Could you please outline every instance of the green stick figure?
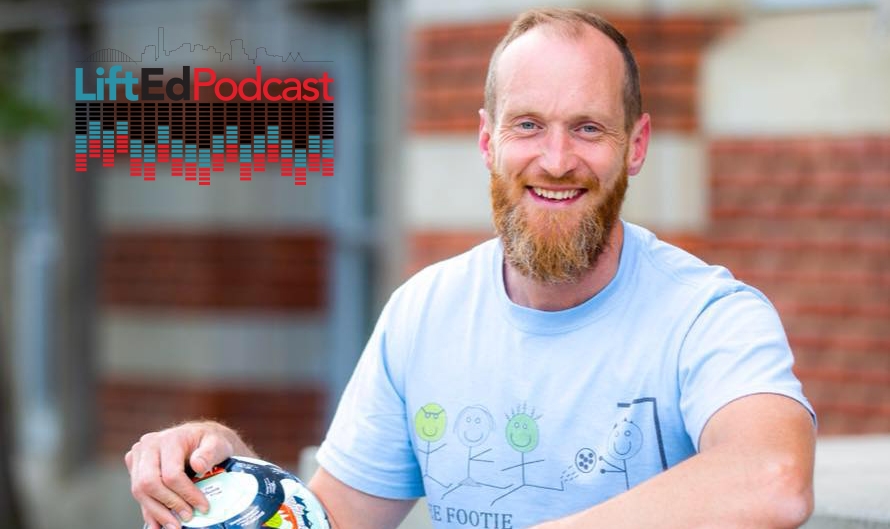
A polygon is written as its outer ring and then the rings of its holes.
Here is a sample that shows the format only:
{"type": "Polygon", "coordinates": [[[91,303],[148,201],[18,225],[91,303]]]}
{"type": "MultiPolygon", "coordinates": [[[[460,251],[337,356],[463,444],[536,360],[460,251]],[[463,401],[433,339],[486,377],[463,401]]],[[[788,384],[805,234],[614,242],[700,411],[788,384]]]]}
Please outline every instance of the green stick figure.
{"type": "Polygon", "coordinates": [[[521,460],[519,464],[504,468],[502,471],[521,468],[521,483],[514,488],[492,501],[490,505],[524,487],[529,487],[560,491],[564,491],[564,480],[561,479],[559,487],[553,487],[531,484],[526,481],[526,466],[544,461],[544,459],[525,462],[525,455],[531,452],[538,446],[539,438],[539,431],[537,421],[541,416],[535,416],[534,408],[529,414],[525,403],[518,410],[511,410],[511,415],[507,415],[508,420],[505,433],[508,444],[515,450],[519,452],[521,460]]]}
{"type": "Polygon", "coordinates": [[[444,409],[438,403],[428,403],[420,408],[415,415],[414,420],[415,431],[419,439],[426,442],[426,449],[417,449],[421,454],[425,454],[425,463],[423,473],[423,477],[427,477],[444,488],[448,488],[452,483],[445,484],[429,474],[430,454],[434,453],[447,445],[447,443],[443,443],[435,448],[431,448],[431,444],[440,440],[445,434],[447,422],[447,415],[444,409]]]}

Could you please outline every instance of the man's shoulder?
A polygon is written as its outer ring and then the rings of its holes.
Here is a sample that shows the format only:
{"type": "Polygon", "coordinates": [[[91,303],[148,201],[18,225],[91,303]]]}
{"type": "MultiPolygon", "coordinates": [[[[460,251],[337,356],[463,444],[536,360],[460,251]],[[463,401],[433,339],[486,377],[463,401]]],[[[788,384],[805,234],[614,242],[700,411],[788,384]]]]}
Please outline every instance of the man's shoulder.
{"type": "Polygon", "coordinates": [[[736,279],[730,271],[723,266],[707,263],[697,256],[682,248],[661,239],[649,230],[630,223],[625,223],[627,237],[633,239],[641,273],[648,279],[663,284],[672,284],[681,289],[698,291],[711,290],[715,295],[719,292],[731,292],[747,286],[736,279]]]}

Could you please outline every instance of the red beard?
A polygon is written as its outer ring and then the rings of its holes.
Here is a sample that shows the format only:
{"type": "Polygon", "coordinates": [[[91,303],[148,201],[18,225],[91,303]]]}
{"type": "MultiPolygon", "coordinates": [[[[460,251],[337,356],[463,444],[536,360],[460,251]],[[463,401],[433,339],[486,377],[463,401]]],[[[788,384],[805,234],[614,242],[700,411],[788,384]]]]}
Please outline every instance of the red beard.
{"type": "MultiPolygon", "coordinates": [[[[612,185],[603,195],[598,179],[588,184],[582,183],[576,186],[585,188],[590,196],[583,199],[597,198],[578,216],[576,211],[558,211],[536,210],[530,214],[520,203],[523,194],[527,193],[526,178],[520,175],[512,180],[493,172],[491,176],[490,185],[494,223],[497,233],[503,242],[505,259],[523,275],[536,281],[553,284],[570,283],[577,281],[583,273],[594,266],[607,245],[611,232],[618,220],[628,184],[628,174],[625,166],[612,185]]],[[[571,178],[566,177],[557,182],[562,186],[575,183],[571,178]]]]}

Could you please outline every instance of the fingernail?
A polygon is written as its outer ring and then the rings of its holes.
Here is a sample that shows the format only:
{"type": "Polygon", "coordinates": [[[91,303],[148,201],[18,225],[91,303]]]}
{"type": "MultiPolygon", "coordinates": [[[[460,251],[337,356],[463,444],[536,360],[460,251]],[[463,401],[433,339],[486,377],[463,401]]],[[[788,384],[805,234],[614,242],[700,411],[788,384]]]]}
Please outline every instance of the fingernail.
{"type": "Polygon", "coordinates": [[[169,523],[164,526],[165,528],[166,529],[178,529],[176,525],[171,523],[169,523]]]}
{"type": "Polygon", "coordinates": [[[209,513],[210,507],[208,506],[199,506],[198,509],[200,513],[205,515],[209,513]]]}
{"type": "Polygon", "coordinates": [[[192,512],[188,510],[183,510],[178,513],[180,520],[185,521],[189,521],[192,517],[192,512]]]}

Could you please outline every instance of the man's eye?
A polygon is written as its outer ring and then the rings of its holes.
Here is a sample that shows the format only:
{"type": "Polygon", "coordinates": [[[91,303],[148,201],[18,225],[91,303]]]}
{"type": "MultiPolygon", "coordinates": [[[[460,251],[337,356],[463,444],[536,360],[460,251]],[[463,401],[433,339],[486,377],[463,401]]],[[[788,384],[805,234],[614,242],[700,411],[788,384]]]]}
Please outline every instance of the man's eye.
{"type": "Polygon", "coordinates": [[[598,132],[599,129],[594,125],[584,125],[580,127],[580,130],[585,133],[594,133],[598,132]]]}
{"type": "Polygon", "coordinates": [[[528,121],[524,121],[519,124],[519,125],[522,130],[534,130],[536,126],[534,122],[528,121]]]}

